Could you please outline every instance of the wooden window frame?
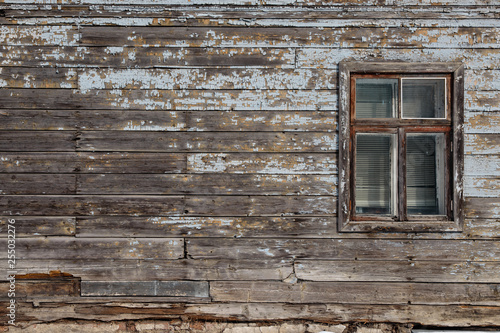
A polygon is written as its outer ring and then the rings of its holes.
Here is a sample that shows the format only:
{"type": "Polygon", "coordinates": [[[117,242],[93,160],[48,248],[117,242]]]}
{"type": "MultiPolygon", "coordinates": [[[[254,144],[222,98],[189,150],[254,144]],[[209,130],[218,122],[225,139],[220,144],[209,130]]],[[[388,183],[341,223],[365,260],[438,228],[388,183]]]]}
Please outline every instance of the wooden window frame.
{"type": "MultiPolygon", "coordinates": [[[[339,189],[338,216],[338,228],[340,232],[375,232],[379,231],[398,232],[459,232],[463,230],[464,216],[463,181],[464,149],[464,135],[463,131],[464,115],[464,66],[460,63],[414,63],[392,62],[341,62],[339,66],[339,189]],[[404,131],[427,130],[432,131],[431,127],[437,128],[441,127],[438,132],[444,132],[448,129],[450,147],[446,143],[449,159],[445,172],[450,178],[446,182],[447,212],[444,218],[430,215],[407,220],[401,217],[401,221],[385,218],[359,218],[353,212],[354,208],[353,169],[354,143],[352,139],[353,129],[363,126],[365,131],[380,126],[384,127],[387,120],[370,119],[361,121],[352,119],[354,109],[352,79],[358,75],[378,77],[389,76],[447,77],[448,83],[447,119],[396,119],[391,126],[385,127],[397,131],[399,141],[404,140],[400,128],[404,131]]],[[[402,205],[398,204],[398,216],[406,216],[406,211],[401,212],[402,205]]],[[[404,171],[399,170],[397,175],[401,175],[404,171]]],[[[402,164],[398,169],[405,168],[402,164]]],[[[400,181],[397,186],[402,186],[400,181]]]]}

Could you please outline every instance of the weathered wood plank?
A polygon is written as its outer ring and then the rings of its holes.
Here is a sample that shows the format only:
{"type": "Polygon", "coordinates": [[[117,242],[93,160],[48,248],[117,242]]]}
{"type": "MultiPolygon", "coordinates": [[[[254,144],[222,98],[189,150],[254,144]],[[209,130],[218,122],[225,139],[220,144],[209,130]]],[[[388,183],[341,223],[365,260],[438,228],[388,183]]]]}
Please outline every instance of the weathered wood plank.
{"type": "Polygon", "coordinates": [[[465,213],[467,217],[472,218],[492,218],[496,219],[500,218],[500,197],[494,197],[490,198],[466,198],[466,206],[465,213]]]}
{"type": "Polygon", "coordinates": [[[500,283],[500,262],[469,262],[426,261],[364,261],[310,260],[299,260],[294,262],[294,271],[298,279],[310,281],[326,281],[385,282],[398,282],[449,283],[500,283]]]}
{"type": "Polygon", "coordinates": [[[137,296],[190,297],[209,297],[209,287],[208,282],[204,281],[137,281],[133,282],[113,281],[81,281],[81,294],[83,297],[96,296],[137,296]]]}
{"type": "Polygon", "coordinates": [[[273,48],[184,48],[177,47],[161,48],[141,48],[118,46],[120,47],[71,47],[23,46],[12,45],[8,46],[0,46],[0,66],[28,66],[37,67],[42,66],[55,67],[115,67],[122,68],[137,67],[141,68],[162,67],[222,66],[227,67],[234,66],[286,68],[294,68],[295,54],[293,49],[273,48]]]}
{"type": "Polygon", "coordinates": [[[465,134],[465,154],[500,154],[500,134],[496,133],[492,134],[465,134]]]}
{"type": "Polygon", "coordinates": [[[208,90],[231,89],[262,89],[266,90],[273,89],[279,90],[286,89],[317,89],[337,89],[337,70],[296,69],[251,69],[241,68],[222,69],[218,68],[178,69],[140,69],[92,69],[78,70],[78,88],[84,91],[98,89],[151,89],[168,90],[193,89],[208,90]]]}
{"type": "Polygon", "coordinates": [[[306,215],[323,216],[336,216],[337,204],[336,197],[332,196],[200,196],[198,197],[190,196],[185,197],[185,204],[184,213],[188,215],[217,216],[302,216],[306,215]]]}
{"type": "Polygon", "coordinates": [[[500,174],[500,155],[466,155],[464,159],[464,164],[465,174],[468,176],[494,176],[500,174]]]}
{"type": "MultiPolygon", "coordinates": [[[[208,217],[119,217],[103,216],[101,217],[84,217],[78,218],[77,229],[77,237],[178,237],[182,236],[195,237],[262,237],[287,238],[350,237],[337,234],[335,226],[336,222],[336,217],[208,217]]],[[[493,232],[490,225],[485,225],[486,230],[493,232]]]]}
{"type": "Polygon", "coordinates": [[[465,133],[488,133],[492,134],[496,132],[500,126],[500,112],[483,112],[479,113],[475,112],[465,112],[465,123],[464,121],[465,129],[465,133]]]}
{"type": "Polygon", "coordinates": [[[0,89],[1,109],[64,109],[73,110],[77,109],[98,110],[172,110],[271,110],[284,111],[291,110],[326,111],[337,110],[337,96],[335,92],[328,90],[267,90],[263,91],[251,90],[113,90],[94,90],[82,92],[77,90],[63,89],[0,89]]]}
{"type": "MultiPolygon", "coordinates": [[[[335,226],[337,222],[336,217],[310,217],[306,216],[298,217],[176,217],[172,216],[140,217],[123,217],[102,216],[98,217],[78,217],[77,237],[177,237],[181,236],[196,237],[257,237],[280,238],[326,238],[373,238],[373,235],[360,233],[338,233],[335,226]]],[[[439,239],[443,240],[452,239],[500,239],[500,225],[496,219],[466,219],[463,233],[393,233],[389,232],[377,233],[376,237],[382,239],[393,239],[397,238],[410,239],[439,239]]]]}
{"type": "Polygon", "coordinates": [[[188,255],[195,259],[211,259],[223,257],[229,259],[288,258],[351,260],[366,260],[370,261],[389,260],[433,260],[454,262],[473,261],[499,261],[500,255],[500,243],[486,240],[410,240],[370,239],[219,239],[215,240],[208,238],[192,238],[186,239],[188,255]]]}
{"type": "MultiPolygon", "coordinates": [[[[337,112],[300,111],[295,112],[285,111],[150,111],[119,111],[101,110],[97,111],[51,110],[17,110],[5,109],[0,111],[0,129],[5,130],[122,130],[145,131],[278,131],[301,131],[334,132],[337,127],[337,112]]],[[[495,112],[491,117],[495,117],[495,112]]]]}
{"type": "Polygon", "coordinates": [[[76,89],[78,86],[76,70],[72,69],[57,68],[15,67],[0,67],[0,87],[17,88],[36,88],[40,89],[47,88],[69,88],[76,89]]]}
{"type": "MultiPolygon", "coordinates": [[[[153,319],[176,319],[185,314],[189,319],[212,320],[264,321],[287,320],[310,320],[318,322],[389,322],[405,324],[409,322],[422,325],[458,327],[487,326],[500,325],[500,307],[492,306],[446,305],[420,305],[332,304],[245,303],[175,304],[159,301],[154,303],[142,302],[143,307],[139,310],[128,302],[112,302],[108,300],[101,300],[102,303],[94,302],[86,305],[82,300],[75,299],[60,303],[52,302],[41,303],[35,308],[32,303],[19,302],[16,320],[37,321],[45,322],[65,319],[104,320],[102,321],[153,319]]],[[[7,302],[2,302],[0,306],[1,315],[5,315],[5,310],[8,306],[7,302]]]]}
{"type": "Polygon", "coordinates": [[[500,285],[496,284],[477,284],[463,283],[457,284],[413,283],[351,282],[301,282],[293,284],[282,282],[267,281],[263,282],[257,281],[215,281],[210,283],[210,294],[214,302],[255,302],[259,303],[266,302],[278,303],[282,302],[289,303],[330,303],[367,304],[371,303],[380,304],[416,304],[427,305],[431,304],[442,305],[457,304],[498,306],[500,299],[498,292],[500,285]]]}
{"type": "MultiPolygon", "coordinates": [[[[78,259],[101,258],[126,259],[178,259],[184,257],[184,240],[181,238],[139,238],[135,239],[111,238],[102,238],[97,240],[90,238],[58,237],[52,237],[48,238],[26,238],[16,242],[16,260],[63,259],[78,259]]],[[[7,246],[7,239],[0,239],[0,243],[5,249],[7,246]]],[[[4,251],[6,253],[0,255],[1,259],[6,259],[8,254],[4,251]]]]}
{"type": "MultiPolygon", "coordinates": [[[[188,2],[181,0],[151,0],[146,3],[140,0],[127,0],[119,3],[123,5],[179,5],[192,7],[197,6],[206,6],[210,5],[223,6],[245,6],[248,8],[261,8],[261,6],[275,6],[279,5],[284,6],[296,7],[305,9],[310,6],[314,7],[349,6],[362,4],[368,6],[379,6],[386,3],[378,0],[371,0],[367,1],[357,0],[353,0],[338,2],[333,2],[326,0],[319,1],[315,0],[303,0],[299,1],[293,0],[281,0],[283,1],[270,0],[195,0],[188,2]]],[[[434,6],[442,5],[453,6],[461,6],[468,5],[475,6],[491,4],[489,0],[466,0],[459,3],[449,0],[439,0],[431,2],[427,0],[409,1],[411,0],[402,0],[399,5],[427,5],[431,4],[434,6]]],[[[111,0],[66,0],[64,5],[116,5],[116,2],[111,0]]],[[[25,4],[33,5],[52,4],[52,0],[36,0],[32,1],[22,0],[3,0],[7,4],[25,4]]]]}
{"type": "Polygon", "coordinates": [[[78,27],[69,25],[61,26],[7,26],[2,27],[0,31],[0,45],[20,45],[59,46],[76,46],[80,43],[79,38],[78,27]]]}
{"type": "MultiPolygon", "coordinates": [[[[15,293],[16,299],[23,298],[53,297],[72,296],[80,296],[80,282],[76,279],[66,279],[62,280],[58,279],[46,280],[24,280],[16,279],[15,288],[15,293]]],[[[8,297],[10,286],[10,282],[0,282],[0,301],[9,301],[8,297]]]]}
{"type": "Polygon", "coordinates": [[[379,47],[375,49],[356,48],[354,49],[342,48],[338,49],[326,48],[302,48],[297,50],[297,68],[324,68],[337,69],[340,61],[364,61],[370,59],[384,61],[431,62],[462,62],[467,69],[490,69],[495,70],[499,68],[500,59],[498,55],[500,50],[496,49],[447,49],[439,48],[435,49],[423,48],[405,48],[391,49],[379,47]]]}
{"type": "Polygon", "coordinates": [[[465,197],[492,197],[496,198],[500,197],[500,176],[494,177],[488,177],[473,176],[469,177],[465,177],[464,192],[465,197]]]}
{"type": "MultiPolygon", "coordinates": [[[[335,152],[338,148],[337,137],[336,133],[294,132],[263,132],[252,135],[242,132],[152,132],[120,131],[85,131],[80,134],[78,144],[78,151],[97,151],[162,152],[258,152],[298,152],[304,153],[319,152],[335,152]]],[[[0,150],[2,147],[2,138],[0,133],[0,150]]],[[[30,133],[40,133],[38,132],[26,132],[30,133]]]]}
{"type": "Polygon", "coordinates": [[[270,174],[327,174],[329,175],[337,173],[337,154],[277,154],[261,153],[257,154],[253,153],[248,154],[228,153],[200,153],[198,154],[188,154],[187,161],[187,169],[189,173],[234,173],[243,174],[247,173],[270,174]]]}
{"type": "Polygon", "coordinates": [[[465,77],[465,82],[464,82],[466,90],[476,90],[481,91],[500,90],[500,70],[481,70],[467,71],[465,77]]]}
{"type": "Polygon", "coordinates": [[[74,151],[76,147],[76,132],[60,131],[35,132],[33,131],[0,131],[0,151],[4,152],[47,151],[74,151]]]}
{"type": "Polygon", "coordinates": [[[76,194],[76,176],[67,174],[0,174],[0,194],[5,195],[37,194],[76,194]]]}
{"type": "Polygon", "coordinates": [[[72,216],[83,215],[87,216],[92,215],[133,215],[137,216],[146,215],[175,215],[182,214],[184,206],[184,199],[180,196],[135,196],[131,195],[125,196],[73,196],[69,195],[65,196],[61,195],[41,196],[4,196],[0,197],[0,215],[17,216],[23,215],[32,216],[72,216]]]}
{"type": "Polygon", "coordinates": [[[473,46],[479,48],[498,48],[500,34],[497,28],[411,28],[407,27],[391,28],[348,28],[294,28],[292,34],[290,29],[270,27],[266,28],[258,27],[250,29],[240,29],[233,27],[212,27],[208,28],[188,27],[155,27],[153,33],[149,27],[81,27],[81,42],[83,46],[133,46],[150,47],[165,46],[202,47],[227,46],[238,47],[322,47],[326,45],[345,48],[354,47],[406,47],[429,48],[469,48],[473,46]]]}
{"type": "MultiPolygon", "coordinates": [[[[263,25],[259,22],[271,19],[282,21],[289,25],[286,20],[294,22],[306,23],[310,21],[317,23],[325,20],[355,22],[361,19],[386,19],[410,19],[417,22],[421,19],[447,19],[446,23],[458,25],[451,19],[469,19],[464,21],[469,22],[478,19],[497,18],[498,9],[491,7],[486,11],[479,7],[466,5],[456,6],[452,12],[440,5],[426,6],[410,6],[411,10],[404,10],[399,7],[387,5],[361,9],[357,6],[344,3],[342,6],[317,8],[285,7],[281,6],[237,7],[224,6],[180,7],[150,5],[144,6],[115,4],[104,6],[95,11],[93,6],[72,5],[60,5],[56,8],[48,9],[40,5],[25,5],[21,9],[4,5],[5,21],[12,24],[31,25],[47,25],[77,22],[81,25],[124,25],[173,26],[221,26],[239,24],[250,24],[263,25]]],[[[370,26],[378,21],[369,21],[370,26]]]]}
{"type": "MultiPolygon", "coordinates": [[[[164,175],[142,174],[124,174],[120,175],[112,174],[100,174],[98,175],[79,175],[76,187],[76,194],[164,194],[168,195],[181,194],[244,195],[336,195],[336,188],[337,180],[336,176],[324,175],[264,175],[208,174],[174,174],[164,175]]],[[[21,194],[14,183],[12,192],[2,191],[2,175],[0,175],[0,193],[11,194],[21,194]]],[[[40,194],[40,189],[32,190],[26,194],[40,194]]],[[[12,175],[5,175],[3,179],[9,179],[12,175]]],[[[73,178],[73,187],[75,187],[75,179],[73,178]]],[[[70,192],[55,194],[65,194],[70,192]]]]}
{"type": "Polygon", "coordinates": [[[467,91],[465,94],[465,107],[471,110],[478,111],[500,111],[500,97],[498,91],[467,91]]]}
{"type": "MultiPolygon", "coordinates": [[[[227,260],[223,259],[209,260],[195,260],[187,259],[165,260],[102,259],[98,257],[93,259],[71,259],[63,260],[59,259],[53,260],[46,259],[30,260],[16,260],[16,274],[49,274],[53,272],[62,272],[85,280],[100,281],[143,281],[166,280],[199,280],[203,281],[212,280],[250,280],[258,276],[260,280],[281,280],[289,276],[293,270],[291,261],[281,260],[227,260]]],[[[7,271],[7,260],[1,260],[0,266],[7,271]]],[[[0,276],[0,281],[4,281],[7,276],[0,276]]]]}
{"type": "Polygon", "coordinates": [[[76,153],[56,153],[46,152],[44,153],[0,153],[0,172],[9,173],[118,173],[181,173],[186,172],[186,154],[164,153],[86,153],[82,152],[76,153]]]}
{"type": "Polygon", "coordinates": [[[21,217],[23,218],[14,217],[0,216],[0,238],[8,238],[7,228],[6,226],[9,220],[15,219],[16,223],[14,222],[16,238],[47,236],[74,236],[76,233],[76,218],[72,217],[47,217],[43,216],[39,217],[21,217]]]}

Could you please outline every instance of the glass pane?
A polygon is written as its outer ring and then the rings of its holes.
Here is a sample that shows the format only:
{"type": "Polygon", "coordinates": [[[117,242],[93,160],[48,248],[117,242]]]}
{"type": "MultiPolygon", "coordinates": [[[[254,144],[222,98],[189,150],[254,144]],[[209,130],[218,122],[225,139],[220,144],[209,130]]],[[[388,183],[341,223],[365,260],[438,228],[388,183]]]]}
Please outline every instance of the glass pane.
{"type": "Polygon", "coordinates": [[[409,215],[445,215],[444,194],[444,166],[445,144],[445,138],[443,133],[435,134],[407,134],[406,163],[407,203],[407,211],[409,215]]]}
{"type": "Polygon", "coordinates": [[[395,117],[395,108],[397,104],[397,93],[398,79],[356,79],[356,118],[391,118],[395,117]]]}
{"type": "Polygon", "coordinates": [[[437,78],[435,79],[403,79],[402,81],[403,111],[402,112],[403,118],[445,118],[445,78],[437,78]]]}
{"type": "Polygon", "coordinates": [[[357,214],[393,214],[394,208],[392,189],[394,185],[394,166],[393,157],[394,135],[388,134],[356,134],[355,181],[355,210],[357,214]]]}

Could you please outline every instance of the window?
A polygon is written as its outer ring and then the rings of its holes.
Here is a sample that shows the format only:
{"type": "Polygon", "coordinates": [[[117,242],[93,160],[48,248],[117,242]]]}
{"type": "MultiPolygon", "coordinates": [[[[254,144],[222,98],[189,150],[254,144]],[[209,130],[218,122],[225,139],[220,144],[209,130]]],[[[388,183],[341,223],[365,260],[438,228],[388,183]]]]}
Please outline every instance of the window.
{"type": "Polygon", "coordinates": [[[463,221],[463,65],[455,63],[433,63],[427,64],[351,62],[340,63],[339,92],[340,96],[339,111],[339,230],[346,232],[392,231],[397,232],[447,231],[462,231],[463,221]]]}

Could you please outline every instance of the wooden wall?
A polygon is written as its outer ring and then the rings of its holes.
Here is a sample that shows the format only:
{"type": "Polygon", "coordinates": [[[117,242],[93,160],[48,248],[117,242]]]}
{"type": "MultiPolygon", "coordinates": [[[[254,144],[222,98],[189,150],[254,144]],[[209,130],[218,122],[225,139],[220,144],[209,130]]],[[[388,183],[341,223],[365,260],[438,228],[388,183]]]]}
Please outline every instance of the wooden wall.
{"type": "MultiPolygon", "coordinates": [[[[7,222],[15,218],[18,320],[37,322],[64,318],[109,320],[189,316],[195,318],[254,321],[300,319],[335,322],[358,321],[453,326],[500,326],[500,6],[497,0],[434,1],[350,0],[264,0],[121,1],[95,0],[0,0],[0,193],[1,235],[0,268],[7,270],[7,222]],[[466,221],[463,233],[338,233],[336,228],[337,188],[338,62],[345,60],[430,62],[461,61],[465,66],[465,167],[466,221]]],[[[6,312],[8,282],[1,282],[1,313],[6,312]]]]}

